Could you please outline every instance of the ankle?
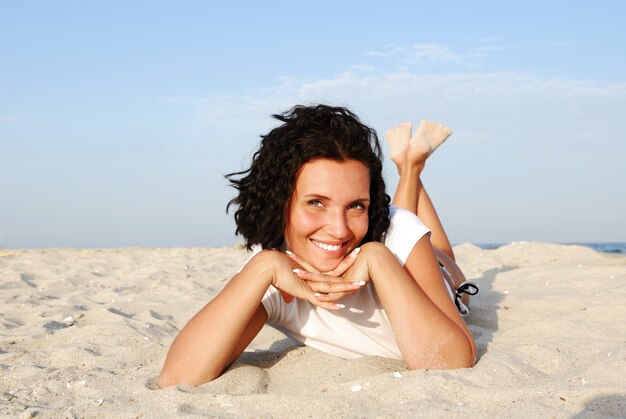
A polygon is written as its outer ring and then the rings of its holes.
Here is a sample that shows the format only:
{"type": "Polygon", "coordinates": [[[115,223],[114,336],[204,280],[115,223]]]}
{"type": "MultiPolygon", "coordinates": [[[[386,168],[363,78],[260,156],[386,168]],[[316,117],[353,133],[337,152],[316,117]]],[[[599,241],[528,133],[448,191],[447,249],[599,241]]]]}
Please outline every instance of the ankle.
{"type": "Polygon", "coordinates": [[[424,170],[426,161],[425,160],[417,161],[410,161],[406,159],[403,165],[401,170],[398,165],[398,173],[400,174],[405,173],[411,176],[419,178],[423,170],[424,170]]]}

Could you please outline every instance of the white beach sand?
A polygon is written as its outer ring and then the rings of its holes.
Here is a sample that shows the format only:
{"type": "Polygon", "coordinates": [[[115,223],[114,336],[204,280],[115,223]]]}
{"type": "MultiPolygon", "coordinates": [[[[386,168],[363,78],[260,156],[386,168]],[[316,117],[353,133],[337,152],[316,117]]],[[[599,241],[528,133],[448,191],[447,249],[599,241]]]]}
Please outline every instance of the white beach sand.
{"type": "Polygon", "coordinates": [[[266,327],[238,362],[220,378],[204,386],[155,390],[153,386],[171,341],[188,319],[219,291],[248,255],[238,248],[202,249],[148,249],[138,248],[103,250],[52,249],[46,250],[0,250],[0,417],[162,417],[185,416],[257,417],[626,417],[626,257],[603,255],[585,247],[532,243],[514,243],[495,250],[483,250],[468,244],[455,247],[458,261],[468,277],[478,281],[482,291],[473,299],[468,323],[480,350],[475,368],[449,371],[406,371],[400,362],[376,358],[345,361],[309,348],[295,347],[278,332],[266,327]]]}

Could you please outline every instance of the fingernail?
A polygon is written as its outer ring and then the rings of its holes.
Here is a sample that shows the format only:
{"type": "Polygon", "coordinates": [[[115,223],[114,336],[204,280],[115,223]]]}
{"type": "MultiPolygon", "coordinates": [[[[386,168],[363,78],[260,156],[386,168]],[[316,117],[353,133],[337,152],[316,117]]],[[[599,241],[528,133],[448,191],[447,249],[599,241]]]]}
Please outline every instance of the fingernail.
{"type": "Polygon", "coordinates": [[[302,273],[303,271],[297,268],[296,268],[292,270],[296,275],[297,273],[297,275],[302,273]]]}
{"type": "Polygon", "coordinates": [[[335,304],[336,307],[341,309],[345,308],[345,305],[343,304],[335,304]]]}
{"type": "Polygon", "coordinates": [[[350,254],[351,257],[356,257],[359,253],[360,252],[360,248],[358,247],[354,249],[350,254]]]}
{"type": "Polygon", "coordinates": [[[360,281],[356,282],[351,283],[355,286],[362,286],[366,284],[366,282],[364,281],[360,281]]]}

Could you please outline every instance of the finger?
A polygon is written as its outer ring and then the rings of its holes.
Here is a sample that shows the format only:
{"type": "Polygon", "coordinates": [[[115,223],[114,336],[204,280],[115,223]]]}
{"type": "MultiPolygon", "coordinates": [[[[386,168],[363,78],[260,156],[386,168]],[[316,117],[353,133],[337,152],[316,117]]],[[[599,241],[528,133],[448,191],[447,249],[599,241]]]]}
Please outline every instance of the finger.
{"type": "Polygon", "coordinates": [[[330,310],[335,311],[345,308],[345,305],[340,303],[336,303],[335,300],[330,301],[329,299],[321,298],[321,294],[313,293],[307,293],[306,299],[312,304],[319,307],[330,310]]]}
{"type": "Polygon", "coordinates": [[[365,281],[358,282],[351,283],[343,282],[307,282],[308,287],[313,291],[317,293],[327,294],[334,293],[340,293],[355,292],[362,288],[365,284],[365,281]]]}
{"type": "Polygon", "coordinates": [[[356,293],[359,290],[354,290],[352,291],[332,293],[325,294],[327,293],[321,293],[317,292],[313,294],[319,301],[330,302],[337,302],[341,299],[345,297],[356,293]]]}
{"type": "Polygon", "coordinates": [[[343,278],[324,274],[317,272],[312,272],[301,269],[296,268],[292,271],[301,279],[313,282],[345,282],[343,278]]]}
{"type": "Polygon", "coordinates": [[[316,272],[310,272],[297,268],[293,269],[293,271],[300,279],[305,280],[311,283],[317,282],[338,283],[347,283],[363,285],[368,281],[349,281],[344,277],[338,277],[316,272]]]}
{"type": "Polygon", "coordinates": [[[318,299],[317,297],[318,293],[312,291],[309,285],[306,281],[301,281],[301,285],[302,297],[314,305],[328,310],[336,311],[345,308],[345,305],[331,301],[324,301],[324,299],[318,299]]]}
{"type": "Polygon", "coordinates": [[[356,248],[351,252],[341,261],[337,267],[331,271],[325,272],[325,274],[333,276],[340,276],[348,270],[354,263],[360,251],[360,248],[356,248]]]}
{"type": "Polygon", "coordinates": [[[345,290],[357,289],[366,284],[366,281],[345,281],[345,278],[331,276],[314,272],[307,272],[297,268],[292,270],[299,278],[307,282],[308,287],[322,287],[321,291],[335,287],[339,293],[345,290]]]}
{"type": "Polygon", "coordinates": [[[305,270],[312,272],[320,272],[315,269],[303,259],[298,256],[292,252],[288,250],[284,251],[288,256],[305,270]]]}

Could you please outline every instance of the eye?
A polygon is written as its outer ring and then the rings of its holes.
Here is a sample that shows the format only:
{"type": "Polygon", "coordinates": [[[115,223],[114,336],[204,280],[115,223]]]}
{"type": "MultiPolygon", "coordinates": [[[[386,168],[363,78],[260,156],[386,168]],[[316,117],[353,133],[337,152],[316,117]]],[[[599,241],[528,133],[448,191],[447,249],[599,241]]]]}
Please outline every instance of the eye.
{"type": "Polygon", "coordinates": [[[364,202],[358,201],[356,201],[349,205],[349,209],[366,210],[367,208],[367,207],[364,202]]]}
{"type": "Polygon", "coordinates": [[[307,202],[307,205],[316,207],[320,207],[323,205],[321,201],[322,200],[316,199],[312,199],[307,202]]]}

